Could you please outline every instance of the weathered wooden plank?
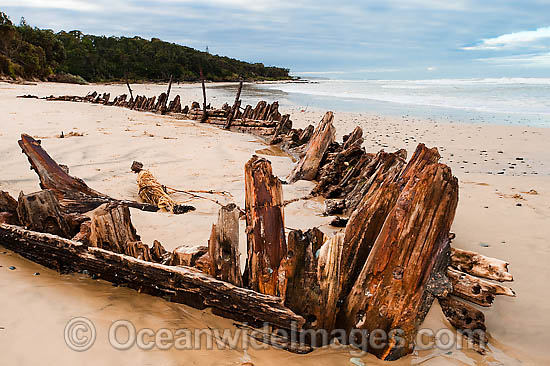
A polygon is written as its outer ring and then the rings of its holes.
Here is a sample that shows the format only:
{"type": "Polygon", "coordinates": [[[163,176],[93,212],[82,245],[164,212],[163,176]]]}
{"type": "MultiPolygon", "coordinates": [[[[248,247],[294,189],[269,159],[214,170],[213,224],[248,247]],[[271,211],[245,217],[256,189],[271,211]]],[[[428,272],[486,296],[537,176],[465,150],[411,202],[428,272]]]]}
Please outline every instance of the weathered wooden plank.
{"type": "Polygon", "coordinates": [[[502,282],[507,281],[513,281],[513,276],[508,271],[508,267],[509,263],[495,258],[488,257],[472,251],[468,251],[460,249],[453,248],[451,254],[451,266],[461,271],[468,273],[472,275],[502,282]]]}
{"type": "Polygon", "coordinates": [[[494,300],[496,295],[503,295],[512,297],[516,296],[515,292],[510,288],[481,279],[470,275],[452,268],[448,268],[447,275],[451,282],[453,287],[452,294],[482,306],[486,307],[491,306],[494,300]]]}
{"type": "Polygon", "coordinates": [[[115,253],[96,247],[88,247],[81,243],[53,235],[26,230],[20,227],[0,223],[0,245],[12,250],[33,261],[62,272],[80,272],[85,271],[89,274],[114,283],[127,285],[142,292],[163,297],[171,301],[185,304],[201,309],[212,306],[213,312],[222,311],[224,316],[256,326],[263,326],[264,322],[283,329],[301,328],[305,320],[281,304],[281,298],[262,294],[221,281],[192,268],[167,266],[138,259],[127,255],[115,253]]]}

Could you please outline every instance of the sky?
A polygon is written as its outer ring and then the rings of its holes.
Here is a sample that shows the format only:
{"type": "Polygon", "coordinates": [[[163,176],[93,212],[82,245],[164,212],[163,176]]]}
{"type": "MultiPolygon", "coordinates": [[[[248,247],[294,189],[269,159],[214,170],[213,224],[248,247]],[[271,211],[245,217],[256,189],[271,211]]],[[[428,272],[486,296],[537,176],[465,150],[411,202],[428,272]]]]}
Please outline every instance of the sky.
{"type": "Polygon", "coordinates": [[[550,77],[550,0],[366,0],[204,0],[200,1],[182,0],[119,1],[115,0],[1,0],[0,11],[5,11],[16,24],[22,16],[30,25],[61,31],[79,30],[85,33],[101,35],[154,37],[202,50],[247,61],[289,68],[294,75],[338,79],[407,79],[529,77],[550,77]]]}

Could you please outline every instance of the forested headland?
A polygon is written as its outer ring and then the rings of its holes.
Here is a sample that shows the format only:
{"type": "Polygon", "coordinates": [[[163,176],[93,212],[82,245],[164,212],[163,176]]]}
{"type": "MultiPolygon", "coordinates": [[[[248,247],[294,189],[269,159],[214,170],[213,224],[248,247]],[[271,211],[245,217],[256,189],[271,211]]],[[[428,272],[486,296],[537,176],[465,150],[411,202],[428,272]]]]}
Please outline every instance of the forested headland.
{"type": "Polygon", "coordinates": [[[112,37],[87,35],[77,30],[60,32],[29,26],[23,18],[19,25],[15,25],[4,12],[0,12],[0,76],[14,79],[65,80],[99,82],[123,80],[127,77],[133,81],[156,81],[167,80],[170,76],[179,81],[199,81],[199,71],[202,67],[205,79],[215,81],[235,81],[242,77],[247,80],[273,80],[290,79],[289,69],[265,66],[261,63],[250,63],[223,56],[214,55],[191,48],[153,38],[149,40],[138,37],[112,37]]]}

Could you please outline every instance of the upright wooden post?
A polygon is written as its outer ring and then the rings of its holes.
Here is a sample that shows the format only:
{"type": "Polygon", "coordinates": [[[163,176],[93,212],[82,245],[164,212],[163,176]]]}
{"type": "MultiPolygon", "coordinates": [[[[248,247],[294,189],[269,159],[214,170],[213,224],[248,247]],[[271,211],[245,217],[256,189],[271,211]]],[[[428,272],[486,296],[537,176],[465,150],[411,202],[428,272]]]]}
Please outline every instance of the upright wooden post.
{"type": "Polygon", "coordinates": [[[216,278],[233,284],[238,286],[242,286],[242,278],[240,270],[239,259],[239,209],[233,202],[231,204],[221,207],[219,211],[217,224],[213,224],[212,233],[209,242],[208,251],[211,264],[211,269],[210,273],[216,278]]]}
{"type": "Polygon", "coordinates": [[[236,114],[241,103],[240,98],[241,93],[243,84],[243,80],[241,78],[239,85],[234,103],[232,107],[229,115],[227,118],[226,125],[225,123],[224,129],[230,129],[233,120],[235,115],[236,114]]]}
{"type": "Polygon", "coordinates": [[[450,286],[445,274],[450,254],[449,232],[458,201],[458,180],[452,176],[450,168],[442,164],[430,164],[420,171],[409,170],[411,176],[401,192],[395,206],[389,213],[371,250],[367,260],[349,295],[346,299],[339,314],[340,326],[349,331],[355,328],[371,330],[378,329],[385,331],[388,337],[369,347],[368,351],[385,360],[395,360],[413,351],[415,338],[419,326],[424,319],[435,297],[445,295],[450,286]]]}
{"type": "Polygon", "coordinates": [[[167,104],[169,101],[169,99],[171,88],[173,77],[173,76],[171,73],[170,76],[168,87],[166,94],[166,97],[161,106],[161,114],[165,114],[167,110],[167,104]]]}
{"type": "Polygon", "coordinates": [[[126,84],[130,94],[131,98],[132,102],[133,100],[133,95],[132,90],[129,83],[128,78],[128,74],[126,71],[126,84]]]}
{"type": "Polygon", "coordinates": [[[335,139],[335,129],[332,123],[334,117],[333,112],[328,111],[325,115],[320,123],[317,127],[311,139],[306,148],[306,152],[291,173],[288,179],[291,183],[301,180],[313,180],[316,178],[321,162],[328,147],[335,139]]]}
{"type": "Polygon", "coordinates": [[[287,248],[284,229],[283,198],[282,185],[280,180],[272,174],[271,164],[268,160],[254,156],[245,164],[245,197],[247,232],[247,241],[248,253],[245,278],[249,287],[264,294],[275,295],[280,295],[279,284],[279,269],[282,259],[287,255],[287,248]]]}
{"type": "Polygon", "coordinates": [[[206,94],[205,81],[202,69],[202,66],[199,70],[202,87],[203,97],[203,114],[201,118],[201,123],[205,123],[206,122],[208,118],[207,109],[207,99],[206,94]]]}

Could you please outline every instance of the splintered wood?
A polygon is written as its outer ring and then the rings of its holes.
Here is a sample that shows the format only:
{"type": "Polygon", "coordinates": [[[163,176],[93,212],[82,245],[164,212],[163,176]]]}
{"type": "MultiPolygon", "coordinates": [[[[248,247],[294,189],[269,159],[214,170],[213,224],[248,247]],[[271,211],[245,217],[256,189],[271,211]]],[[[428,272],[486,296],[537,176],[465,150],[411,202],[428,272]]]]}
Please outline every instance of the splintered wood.
{"type": "Polygon", "coordinates": [[[239,216],[240,212],[238,208],[234,203],[220,208],[218,215],[218,220],[216,224],[213,224],[211,236],[209,240],[209,248],[208,253],[211,265],[210,274],[216,278],[229,282],[238,286],[242,286],[243,282],[240,267],[239,256],[239,216]]]}
{"type": "Polygon", "coordinates": [[[327,112],[323,119],[311,138],[309,143],[306,148],[306,152],[303,158],[297,164],[288,178],[291,183],[301,179],[308,180],[312,180],[316,178],[321,162],[329,145],[334,142],[335,136],[335,129],[332,124],[334,116],[332,112],[327,112]]]}
{"type": "MultiPolygon", "coordinates": [[[[487,340],[484,314],[470,303],[489,307],[499,295],[514,297],[514,290],[492,281],[513,281],[507,262],[451,247],[451,228],[458,202],[458,182],[447,165],[440,164],[438,150],[419,144],[408,163],[405,151],[369,153],[362,147],[364,133],[358,126],[340,142],[335,141],[334,114],[328,111],[317,127],[309,126],[303,130],[292,129],[289,117],[280,115],[277,103],[259,102],[255,109],[249,106],[240,112],[240,91],[232,107],[225,105],[221,112],[193,105],[191,112],[234,128],[270,128],[271,143],[302,157],[289,175],[289,181],[316,180],[315,186],[308,197],[319,196],[326,198],[326,215],[340,215],[336,220],[344,229],[330,236],[317,229],[286,231],[284,221],[283,182],[274,175],[269,161],[254,155],[244,166],[245,213],[247,245],[245,269],[241,274],[239,246],[239,221],[242,211],[234,204],[221,206],[208,238],[199,246],[189,247],[179,246],[170,253],[156,240],[151,247],[141,241],[131,221],[129,206],[154,211],[161,209],[175,213],[191,207],[177,205],[151,173],[136,161],[131,169],[138,174],[139,195],[147,204],[115,199],[91,189],[80,179],[72,177],[43,150],[39,142],[24,134],[19,143],[40,179],[42,191],[20,196],[17,201],[0,190],[0,243],[36,262],[61,271],[86,271],[98,277],[201,309],[210,306],[215,314],[249,323],[240,327],[261,327],[265,321],[273,327],[266,331],[255,330],[253,337],[274,346],[302,354],[338,339],[339,343],[358,346],[384,360],[395,360],[413,352],[418,331],[436,297],[449,323],[472,341],[477,351],[484,353],[487,340]],[[384,332],[385,337],[370,337],[373,330],[384,332]],[[295,331],[286,338],[277,329],[295,331]]],[[[169,91],[156,100],[138,97],[126,103],[126,96],[116,97],[114,104],[147,110],[158,108],[167,113],[182,109],[178,97],[167,104],[169,91]]],[[[110,96],[95,93],[85,97],[87,101],[109,103],[110,96]]]]}
{"type": "Polygon", "coordinates": [[[245,275],[248,286],[254,290],[271,295],[280,295],[281,291],[279,287],[279,267],[283,258],[286,254],[287,249],[284,229],[283,196],[281,181],[272,174],[271,163],[267,160],[255,156],[245,164],[245,198],[248,244],[248,255],[245,275]]]}

